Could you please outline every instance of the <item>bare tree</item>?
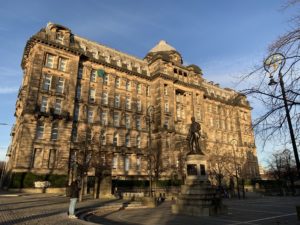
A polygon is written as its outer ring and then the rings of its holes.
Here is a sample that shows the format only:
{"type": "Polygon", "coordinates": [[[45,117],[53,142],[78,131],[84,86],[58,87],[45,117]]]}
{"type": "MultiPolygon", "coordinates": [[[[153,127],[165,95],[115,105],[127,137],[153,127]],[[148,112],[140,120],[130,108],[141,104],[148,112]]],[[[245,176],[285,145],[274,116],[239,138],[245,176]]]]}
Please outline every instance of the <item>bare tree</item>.
{"type": "Polygon", "coordinates": [[[215,181],[218,187],[222,187],[224,180],[228,179],[229,180],[231,168],[229,167],[232,167],[232,156],[230,153],[226,151],[222,151],[220,143],[216,142],[213,147],[214,151],[210,152],[208,161],[209,163],[209,177],[210,175],[212,181],[215,181]]]}
{"type": "MultiPolygon", "coordinates": [[[[242,82],[249,87],[241,91],[244,94],[250,96],[260,103],[260,107],[261,115],[257,117],[253,123],[254,130],[261,138],[265,144],[269,141],[274,141],[278,144],[280,140],[282,145],[291,144],[291,139],[289,135],[289,130],[286,111],[284,103],[284,97],[287,101],[287,105],[295,134],[297,140],[299,140],[300,128],[300,78],[299,74],[300,46],[300,31],[299,24],[300,18],[298,15],[297,17],[294,29],[279,38],[269,46],[268,55],[279,52],[285,56],[285,64],[280,70],[285,89],[285,97],[278,79],[277,74],[269,74],[265,72],[263,65],[257,66],[253,72],[242,77],[242,82]],[[273,80],[269,80],[270,77],[273,80]]],[[[288,6],[294,5],[299,3],[299,0],[295,0],[286,2],[288,6]]]]}
{"type": "Polygon", "coordinates": [[[285,150],[274,153],[268,163],[268,169],[267,173],[277,181],[277,184],[280,189],[281,194],[283,194],[283,190],[286,188],[290,188],[293,194],[295,193],[294,182],[295,176],[296,178],[297,172],[295,162],[292,155],[293,155],[291,151],[287,149],[285,149],[285,150]]]}

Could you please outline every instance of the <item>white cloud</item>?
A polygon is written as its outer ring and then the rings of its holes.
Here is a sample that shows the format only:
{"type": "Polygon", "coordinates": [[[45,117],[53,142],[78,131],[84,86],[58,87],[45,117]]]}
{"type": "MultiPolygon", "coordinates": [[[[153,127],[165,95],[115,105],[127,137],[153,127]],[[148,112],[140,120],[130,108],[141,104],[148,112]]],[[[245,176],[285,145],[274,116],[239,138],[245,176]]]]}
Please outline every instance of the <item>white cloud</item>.
{"type": "Polygon", "coordinates": [[[0,94],[9,94],[18,92],[19,88],[20,87],[0,87],[0,94]]]}
{"type": "Polygon", "coordinates": [[[19,69],[13,68],[0,66],[0,76],[3,77],[7,77],[7,76],[11,77],[20,76],[20,74],[23,72],[19,69]]]}

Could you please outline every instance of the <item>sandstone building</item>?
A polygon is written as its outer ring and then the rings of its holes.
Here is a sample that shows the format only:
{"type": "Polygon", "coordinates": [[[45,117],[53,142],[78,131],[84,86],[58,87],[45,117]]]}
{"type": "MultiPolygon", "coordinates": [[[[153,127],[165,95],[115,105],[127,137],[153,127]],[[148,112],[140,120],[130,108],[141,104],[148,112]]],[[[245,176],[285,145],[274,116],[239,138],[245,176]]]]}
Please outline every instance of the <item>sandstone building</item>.
{"type": "MultiPolygon", "coordinates": [[[[203,151],[215,159],[226,153],[235,158],[235,166],[238,166],[240,175],[246,178],[257,178],[259,172],[253,133],[251,126],[251,109],[246,97],[230,89],[224,89],[215,84],[204,79],[201,69],[195,65],[184,65],[180,52],[162,40],[148,52],[143,60],[73,34],[70,29],[60,25],[50,23],[30,38],[26,45],[22,61],[23,79],[16,104],[16,122],[12,132],[12,142],[10,147],[8,167],[11,173],[31,172],[37,174],[71,174],[76,166],[75,161],[91,165],[88,172],[92,177],[97,168],[109,168],[113,179],[148,179],[150,169],[162,178],[166,177],[180,179],[183,173],[183,160],[187,152],[186,138],[192,115],[201,124],[203,137],[201,142],[203,151]],[[234,148],[231,140],[238,140],[234,148]]],[[[211,165],[211,170],[219,163],[214,161],[211,165]]]]}

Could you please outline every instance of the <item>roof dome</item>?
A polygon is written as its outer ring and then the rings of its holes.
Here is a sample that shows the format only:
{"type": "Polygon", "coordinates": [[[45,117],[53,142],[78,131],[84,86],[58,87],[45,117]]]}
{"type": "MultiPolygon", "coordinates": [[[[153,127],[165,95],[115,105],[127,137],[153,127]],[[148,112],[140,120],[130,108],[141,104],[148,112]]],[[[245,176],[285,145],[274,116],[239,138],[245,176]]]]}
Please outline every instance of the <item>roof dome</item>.
{"type": "Polygon", "coordinates": [[[162,60],[172,62],[177,64],[181,64],[183,63],[182,58],[180,54],[175,48],[170,45],[165,41],[164,40],[160,40],[159,43],[154,46],[148,53],[145,58],[148,62],[150,62],[154,61],[159,58],[164,59],[162,60]]]}
{"type": "Polygon", "coordinates": [[[149,52],[155,53],[156,52],[172,51],[176,51],[176,49],[170,45],[164,40],[160,40],[158,44],[152,48],[149,52]]]}

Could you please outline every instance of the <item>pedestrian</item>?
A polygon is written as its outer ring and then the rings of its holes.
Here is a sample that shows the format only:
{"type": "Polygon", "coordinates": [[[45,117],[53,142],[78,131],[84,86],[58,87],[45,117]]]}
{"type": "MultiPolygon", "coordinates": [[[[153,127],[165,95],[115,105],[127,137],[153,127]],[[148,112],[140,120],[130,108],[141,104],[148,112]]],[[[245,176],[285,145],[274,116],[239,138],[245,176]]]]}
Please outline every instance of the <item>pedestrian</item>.
{"type": "Polygon", "coordinates": [[[69,218],[76,219],[77,217],[75,215],[75,211],[76,203],[79,197],[79,190],[80,192],[79,183],[77,179],[71,183],[70,190],[70,196],[69,213],[69,218]]]}

